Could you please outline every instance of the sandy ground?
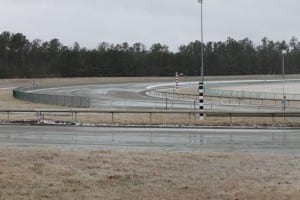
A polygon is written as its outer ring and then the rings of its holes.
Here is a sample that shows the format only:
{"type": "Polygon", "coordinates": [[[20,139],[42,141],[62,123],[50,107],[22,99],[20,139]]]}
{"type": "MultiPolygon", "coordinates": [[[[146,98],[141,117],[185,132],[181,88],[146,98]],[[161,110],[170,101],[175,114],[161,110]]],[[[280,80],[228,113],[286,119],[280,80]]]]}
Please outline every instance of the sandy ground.
{"type": "Polygon", "coordinates": [[[241,199],[256,199],[269,200],[300,199],[300,156],[271,155],[240,153],[175,153],[133,152],[89,151],[80,151],[49,149],[24,149],[6,148],[0,150],[0,199],[133,199],[192,199],[220,199],[224,200],[241,199]]]}

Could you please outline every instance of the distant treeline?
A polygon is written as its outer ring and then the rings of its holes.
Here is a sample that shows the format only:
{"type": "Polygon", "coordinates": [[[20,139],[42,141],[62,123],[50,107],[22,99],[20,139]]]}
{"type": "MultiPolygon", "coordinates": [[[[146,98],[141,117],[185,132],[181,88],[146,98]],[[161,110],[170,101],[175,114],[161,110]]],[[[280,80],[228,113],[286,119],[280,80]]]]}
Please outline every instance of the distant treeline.
{"type": "MultiPolygon", "coordinates": [[[[197,41],[179,47],[178,51],[174,52],[170,51],[168,46],[157,43],[148,48],[143,43],[136,43],[132,45],[125,43],[120,44],[100,43],[97,49],[90,49],[82,48],[76,41],[72,47],[65,46],[57,39],[53,39],[49,41],[34,40],[30,41],[21,33],[15,33],[3,32],[0,36],[0,78],[21,78],[44,77],[67,77],[110,76],[172,76],[177,72],[192,76],[200,75],[200,61],[201,43],[197,41]]],[[[281,74],[281,50],[285,49],[289,50],[286,56],[286,73],[300,73],[300,44],[294,36],[289,42],[283,41],[272,41],[264,37],[260,44],[256,46],[250,39],[236,40],[229,38],[223,42],[207,42],[205,45],[205,75],[239,75],[262,74],[281,74]]]]}

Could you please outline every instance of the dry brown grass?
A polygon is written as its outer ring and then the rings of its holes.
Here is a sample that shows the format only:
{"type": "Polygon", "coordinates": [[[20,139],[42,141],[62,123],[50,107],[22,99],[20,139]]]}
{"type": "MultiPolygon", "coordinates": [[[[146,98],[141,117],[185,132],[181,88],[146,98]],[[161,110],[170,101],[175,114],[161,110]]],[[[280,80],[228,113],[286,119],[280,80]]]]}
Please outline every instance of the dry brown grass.
{"type": "Polygon", "coordinates": [[[150,153],[97,151],[80,151],[44,149],[28,149],[2,148],[0,152],[0,199],[171,199],[247,199],[260,199],[267,200],[300,199],[300,156],[282,156],[241,153],[160,153],[154,152],[150,153]]]}
{"type": "Polygon", "coordinates": [[[39,109],[46,108],[44,109],[51,108],[64,108],[60,106],[49,105],[36,103],[35,103],[19,100],[13,97],[12,94],[12,90],[10,89],[6,89],[8,90],[4,90],[0,91],[0,109],[4,110],[7,109],[39,109]]]}

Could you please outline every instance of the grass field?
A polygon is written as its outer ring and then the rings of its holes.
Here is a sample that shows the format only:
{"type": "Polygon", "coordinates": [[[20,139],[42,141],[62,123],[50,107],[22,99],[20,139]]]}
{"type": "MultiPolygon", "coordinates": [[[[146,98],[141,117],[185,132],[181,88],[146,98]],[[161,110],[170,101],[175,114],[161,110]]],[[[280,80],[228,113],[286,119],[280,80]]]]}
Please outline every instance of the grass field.
{"type": "Polygon", "coordinates": [[[0,152],[0,199],[121,199],[171,199],[220,199],[224,200],[241,199],[260,199],[269,200],[300,199],[300,156],[254,154],[242,153],[166,153],[142,152],[83,151],[50,149],[42,149],[2,148],[0,152]]]}

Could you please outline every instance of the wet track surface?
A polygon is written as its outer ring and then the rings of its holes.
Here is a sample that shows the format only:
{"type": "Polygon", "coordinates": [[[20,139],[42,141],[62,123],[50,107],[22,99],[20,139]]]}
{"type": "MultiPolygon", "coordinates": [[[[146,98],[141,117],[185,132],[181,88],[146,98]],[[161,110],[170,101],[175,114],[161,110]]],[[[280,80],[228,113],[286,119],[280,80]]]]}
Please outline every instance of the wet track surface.
{"type": "Polygon", "coordinates": [[[174,151],[198,151],[243,152],[255,152],[300,154],[300,130],[292,129],[209,129],[187,128],[138,128],[106,127],[73,127],[51,126],[10,126],[2,125],[0,131],[0,146],[33,146],[54,147],[81,149],[106,149],[133,150],[174,151]]]}
{"type": "MultiPolygon", "coordinates": [[[[208,129],[186,128],[151,128],[83,127],[38,126],[2,126],[0,132],[0,146],[42,146],[49,147],[53,146],[65,148],[86,149],[107,149],[130,150],[178,151],[198,151],[243,152],[263,152],[300,154],[300,130],[292,129],[208,129]]],[[[67,95],[71,95],[87,96],[91,98],[92,104],[92,108],[101,109],[120,109],[124,110],[137,109],[158,109],[162,110],[166,108],[166,100],[147,96],[145,93],[148,86],[159,84],[168,84],[169,83],[133,83],[111,84],[76,86],[37,90],[34,92],[67,95]]],[[[236,105],[212,104],[208,101],[205,107],[210,110],[251,111],[277,111],[281,108],[271,107],[259,107],[251,105],[236,105]]],[[[173,100],[175,101],[168,101],[168,109],[194,109],[196,105],[192,102],[182,101],[173,100]]]]}
{"type": "MultiPolygon", "coordinates": [[[[74,86],[36,90],[34,92],[50,94],[71,95],[76,95],[81,96],[90,97],[91,101],[91,107],[98,109],[119,109],[126,110],[135,109],[133,110],[140,109],[162,110],[167,109],[178,109],[191,110],[199,108],[196,101],[188,101],[165,99],[157,98],[146,95],[147,87],[154,85],[162,85],[166,84],[172,87],[172,83],[168,82],[156,82],[154,83],[134,83],[110,84],[94,85],[74,86]]],[[[283,109],[281,107],[267,106],[263,106],[243,104],[228,104],[216,102],[212,102],[206,101],[205,109],[209,110],[226,111],[243,111],[247,112],[252,111],[280,111],[283,109]]]]}

